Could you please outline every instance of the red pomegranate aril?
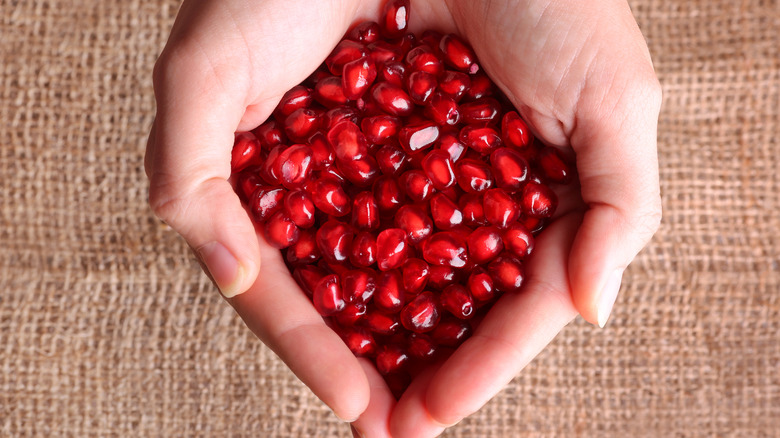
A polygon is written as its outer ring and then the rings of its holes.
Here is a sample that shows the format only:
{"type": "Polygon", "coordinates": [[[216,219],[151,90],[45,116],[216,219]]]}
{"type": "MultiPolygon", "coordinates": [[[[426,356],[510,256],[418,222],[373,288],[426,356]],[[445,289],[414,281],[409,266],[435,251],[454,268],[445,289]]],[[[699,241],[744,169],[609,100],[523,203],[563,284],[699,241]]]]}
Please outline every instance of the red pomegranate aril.
{"type": "Polygon", "coordinates": [[[406,292],[412,295],[415,295],[421,292],[426,286],[430,272],[430,267],[424,260],[417,258],[409,258],[403,265],[401,272],[402,273],[403,285],[406,292]]]}
{"type": "Polygon", "coordinates": [[[369,309],[361,320],[361,324],[372,332],[381,335],[391,335],[397,333],[401,328],[401,324],[397,314],[388,314],[375,310],[369,309]]]}
{"type": "MultiPolygon", "coordinates": [[[[359,357],[373,356],[376,352],[377,348],[376,342],[371,334],[366,330],[358,328],[343,329],[341,336],[345,343],[352,352],[354,354],[359,357]]],[[[337,318],[342,314],[340,313],[337,318]]]]}
{"type": "Polygon", "coordinates": [[[400,122],[398,118],[386,115],[379,115],[375,116],[363,118],[361,122],[361,129],[368,141],[375,144],[386,144],[397,134],[400,127],[400,122]]]}
{"type": "Polygon", "coordinates": [[[482,155],[490,154],[492,151],[501,146],[501,139],[498,133],[493,128],[476,125],[468,125],[460,130],[459,140],[472,150],[477,152],[482,155]]]}
{"type": "Polygon", "coordinates": [[[473,297],[478,300],[484,302],[488,301],[496,296],[493,279],[487,271],[481,267],[476,267],[471,273],[467,279],[466,286],[473,297]]]}
{"type": "Polygon", "coordinates": [[[338,76],[342,74],[344,65],[350,62],[360,58],[366,54],[366,49],[364,45],[359,42],[348,40],[341,40],[325,60],[325,64],[330,72],[334,75],[338,76]]]}
{"type": "Polygon", "coordinates": [[[347,38],[354,41],[366,44],[373,43],[379,40],[380,36],[380,27],[378,23],[371,21],[366,21],[357,25],[350,30],[347,35],[347,38]]]}
{"type": "Polygon", "coordinates": [[[372,89],[372,96],[379,108],[390,115],[403,117],[411,115],[414,110],[414,105],[409,96],[401,87],[387,82],[382,82],[375,85],[372,89]]]}
{"type": "Polygon", "coordinates": [[[397,228],[389,228],[380,232],[377,237],[377,266],[382,271],[386,271],[398,268],[406,261],[409,251],[409,245],[406,237],[406,233],[403,229],[397,228]]]}
{"type": "Polygon", "coordinates": [[[249,172],[241,172],[236,178],[236,190],[241,200],[248,205],[249,205],[251,199],[256,190],[265,185],[265,183],[257,174],[249,172]]]}
{"type": "Polygon", "coordinates": [[[424,242],[422,249],[423,258],[429,263],[436,265],[450,266],[456,268],[462,268],[468,263],[468,254],[465,241],[455,234],[450,232],[440,232],[434,234],[424,242]]]}
{"type": "Polygon", "coordinates": [[[239,172],[244,169],[251,166],[259,165],[262,161],[260,152],[261,148],[260,142],[254,134],[250,132],[235,133],[234,145],[232,150],[231,169],[234,172],[239,172]]]}
{"type": "Polygon", "coordinates": [[[449,70],[444,72],[439,80],[439,91],[452,99],[456,102],[460,101],[460,100],[471,85],[471,81],[469,75],[459,72],[449,70]]]}
{"type": "Polygon", "coordinates": [[[471,325],[466,321],[455,318],[443,318],[440,322],[430,334],[433,340],[439,345],[447,347],[457,347],[470,337],[472,333],[471,325]]]}
{"type": "Polygon", "coordinates": [[[393,42],[399,49],[403,55],[402,58],[414,47],[418,46],[417,37],[411,33],[407,33],[394,40],[393,42]]]}
{"type": "Polygon", "coordinates": [[[403,192],[398,182],[395,178],[388,176],[382,176],[377,179],[373,187],[373,191],[380,214],[385,215],[390,215],[396,212],[405,201],[403,192]]]}
{"type": "Polygon", "coordinates": [[[402,36],[407,30],[410,11],[410,0],[391,0],[386,3],[382,13],[382,19],[379,23],[383,32],[387,37],[394,38],[402,36]]]}
{"type": "Polygon", "coordinates": [[[274,172],[279,178],[281,182],[286,188],[291,189],[302,186],[308,179],[312,171],[312,162],[313,154],[311,150],[308,146],[301,144],[297,144],[289,147],[280,153],[274,164],[274,172]]]}
{"type": "Polygon", "coordinates": [[[269,187],[265,186],[257,189],[253,194],[249,203],[249,208],[257,222],[262,224],[283,207],[283,201],[287,191],[283,188],[269,187]]]}
{"type": "Polygon", "coordinates": [[[386,345],[380,347],[377,354],[376,361],[377,370],[384,375],[401,372],[406,367],[409,361],[409,357],[400,346],[394,345],[386,345]]]}
{"type": "Polygon", "coordinates": [[[372,301],[376,307],[382,311],[389,313],[396,313],[403,307],[405,300],[405,293],[400,272],[396,268],[392,270],[381,272],[377,280],[377,287],[372,301]]]}
{"type": "Polygon", "coordinates": [[[439,149],[443,150],[449,154],[451,163],[455,164],[463,157],[466,151],[466,146],[459,141],[457,133],[454,134],[450,132],[442,132],[436,146],[439,149]]]}
{"type": "Polygon", "coordinates": [[[524,148],[532,142],[533,137],[525,121],[514,111],[510,111],[505,113],[502,119],[502,137],[507,146],[518,148],[524,148]]]}
{"type": "Polygon", "coordinates": [[[440,296],[440,302],[443,308],[456,317],[460,319],[468,319],[474,316],[475,304],[474,299],[466,288],[460,285],[450,285],[443,290],[440,296]]]}
{"type": "Polygon", "coordinates": [[[422,161],[422,167],[433,186],[438,190],[442,190],[453,185],[456,181],[452,163],[448,153],[442,150],[434,149],[428,153],[422,161]]]}
{"type": "Polygon", "coordinates": [[[406,233],[408,239],[411,244],[415,245],[429,237],[433,232],[433,223],[430,217],[425,212],[415,205],[404,205],[398,211],[395,216],[395,225],[406,233]]]}
{"type": "Polygon", "coordinates": [[[339,170],[347,180],[357,187],[369,187],[381,174],[377,161],[372,156],[368,155],[358,160],[350,161],[337,161],[337,166],[339,170]]]}
{"type": "Polygon", "coordinates": [[[476,56],[471,48],[464,42],[454,34],[447,34],[441,38],[439,47],[444,56],[444,60],[457,70],[471,74],[475,74],[480,69],[476,61],[476,56]]]}
{"type": "Polygon", "coordinates": [[[406,56],[406,63],[415,71],[420,71],[428,73],[434,76],[438,76],[443,70],[443,66],[441,61],[434,50],[432,48],[425,46],[417,46],[409,51],[406,56]]]}
{"type": "Polygon", "coordinates": [[[483,162],[475,159],[464,158],[459,161],[455,168],[455,174],[458,185],[466,192],[483,192],[489,189],[493,186],[493,178],[491,170],[489,166],[483,162]]]}
{"type": "MultiPolygon", "coordinates": [[[[403,57],[403,52],[396,46],[385,41],[378,41],[371,43],[367,46],[369,52],[369,56],[374,60],[377,66],[399,60],[403,57]]],[[[399,81],[398,85],[400,85],[399,81]]]]}
{"type": "Polygon", "coordinates": [[[442,290],[449,285],[458,282],[460,277],[458,270],[450,266],[430,265],[430,273],[427,286],[429,289],[442,290]]]}
{"type": "Polygon", "coordinates": [[[286,145],[277,145],[269,152],[265,160],[261,166],[259,173],[262,179],[271,185],[277,185],[281,184],[279,177],[275,169],[279,155],[286,149],[286,145]]]}
{"type": "Polygon", "coordinates": [[[433,330],[441,318],[438,302],[432,292],[427,291],[419,294],[401,310],[400,317],[402,325],[408,330],[417,333],[424,333],[433,330]]]}
{"type": "Polygon", "coordinates": [[[352,225],[361,230],[371,230],[376,229],[379,225],[379,213],[377,203],[372,192],[366,191],[355,195],[352,208],[352,225]]]}
{"type": "Polygon", "coordinates": [[[302,108],[306,108],[310,106],[313,100],[312,95],[312,90],[302,85],[299,85],[294,87],[285,93],[274,111],[275,115],[280,118],[286,118],[295,111],[302,108]]]}
{"type": "Polygon", "coordinates": [[[406,77],[406,87],[410,97],[413,102],[418,105],[423,105],[428,102],[437,86],[436,76],[423,71],[414,71],[406,77]]]}
{"type": "Polygon", "coordinates": [[[470,193],[461,197],[458,204],[460,209],[463,214],[463,222],[466,226],[475,227],[487,225],[488,223],[485,217],[484,210],[483,200],[481,195],[476,193],[470,193]]]}
{"type": "Polygon", "coordinates": [[[320,280],[315,289],[313,295],[313,301],[315,309],[323,316],[331,316],[343,310],[346,305],[341,287],[339,283],[339,278],[336,274],[331,274],[320,280]]]}
{"type": "Polygon", "coordinates": [[[349,120],[345,120],[340,122],[328,131],[327,138],[335,153],[337,159],[343,162],[347,162],[360,160],[366,157],[369,151],[367,139],[356,124],[349,120]]]}
{"type": "Polygon", "coordinates": [[[316,240],[319,248],[325,261],[332,263],[340,263],[346,261],[349,256],[354,235],[351,227],[341,222],[334,220],[330,220],[321,225],[316,234],[316,240]]]}
{"type": "Polygon", "coordinates": [[[457,124],[461,120],[459,109],[457,103],[452,98],[445,96],[440,93],[434,93],[432,97],[429,99],[428,104],[425,108],[425,115],[437,124],[444,126],[452,126],[457,124]]]}
{"type": "Polygon", "coordinates": [[[330,216],[339,217],[349,214],[351,201],[338,181],[332,177],[322,177],[315,181],[313,185],[312,200],[317,208],[330,216]]]}
{"type": "Polygon", "coordinates": [[[367,305],[359,302],[354,302],[350,303],[348,302],[343,310],[334,315],[333,317],[338,324],[342,327],[351,328],[359,324],[367,312],[367,305]]]}
{"type": "Polygon", "coordinates": [[[296,282],[306,294],[310,297],[313,295],[314,290],[321,279],[327,275],[326,271],[316,266],[309,265],[297,266],[293,271],[293,277],[296,282]]]}
{"type": "Polygon", "coordinates": [[[285,142],[285,137],[277,121],[273,120],[269,120],[251,131],[257,138],[263,149],[269,150],[285,142]]]}
{"type": "Polygon", "coordinates": [[[572,178],[572,169],[560,151],[553,147],[545,146],[537,153],[537,163],[546,181],[559,184],[568,184],[572,178]]]}
{"type": "Polygon", "coordinates": [[[501,188],[513,193],[521,189],[528,179],[528,163],[520,154],[513,149],[502,147],[493,151],[490,156],[490,161],[497,187],[501,188]]]}
{"type": "Polygon", "coordinates": [[[432,183],[423,171],[415,169],[416,170],[410,170],[402,174],[400,178],[400,182],[408,197],[414,202],[422,202],[430,198],[435,191],[432,183]]]}
{"type": "Polygon", "coordinates": [[[278,211],[269,218],[265,224],[265,239],[270,245],[278,249],[286,248],[294,244],[298,239],[300,235],[300,230],[290,218],[286,216],[283,211],[278,211]]]}
{"type": "Polygon", "coordinates": [[[500,230],[492,225],[475,229],[468,238],[467,242],[469,253],[469,260],[476,264],[484,264],[490,261],[499,255],[504,248],[502,237],[500,230]]]}
{"type": "Polygon", "coordinates": [[[332,108],[339,105],[343,105],[348,102],[342,83],[341,77],[335,76],[332,76],[321,79],[315,86],[313,96],[316,101],[327,108],[332,108]]]}
{"type": "Polygon", "coordinates": [[[557,207],[558,202],[556,194],[548,186],[533,182],[528,182],[523,189],[521,197],[522,212],[529,216],[537,218],[545,218],[552,217],[557,207]]]}
{"type": "Polygon", "coordinates": [[[353,240],[350,257],[350,262],[357,267],[368,267],[376,262],[377,249],[376,238],[373,234],[367,231],[362,231],[357,234],[353,240]]]}
{"type": "Polygon", "coordinates": [[[476,100],[485,97],[494,95],[494,85],[488,76],[481,72],[478,73],[470,76],[471,83],[464,96],[464,99],[470,101],[476,100]]]}
{"type": "Polygon", "coordinates": [[[339,123],[346,120],[355,123],[360,123],[360,112],[354,107],[346,105],[340,105],[342,106],[337,106],[330,109],[321,116],[320,124],[320,128],[328,131],[330,130],[339,123]]]}
{"type": "Polygon", "coordinates": [[[312,227],[315,222],[315,206],[309,194],[301,190],[294,190],[287,193],[284,199],[284,210],[287,216],[299,227],[304,229],[312,227]]]}
{"type": "Polygon", "coordinates": [[[435,357],[438,350],[436,345],[429,335],[420,333],[411,333],[408,339],[407,352],[411,358],[422,361],[430,361],[435,357]]]}
{"type": "Polygon", "coordinates": [[[497,122],[500,114],[501,106],[499,102],[495,99],[490,97],[484,98],[460,105],[459,110],[462,120],[467,124],[487,124],[497,122]]]}
{"type": "Polygon", "coordinates": [[[489,264],[487,269],[493,280],[496,289],[503,292],[518,292],[522,286],[524,278],[524,269],[521,261],[513,256],[506,254],[502,254],[489,264]]]}
{"type": "Polygon", "coordinates": [[[405,168],[407,163],[407,154],[401,149],[391,144],[386,144],[379,149],[376,154],[376,159],[380,168],[380,170],[383,174],[393,176],[399,175],[405,168]]]}
{"type": "Polygon", "coordinates": [[[347,99],[355,100],[363,95],[373,83],[377,76],[377,70],[373,59],[367,56],[364,56],[353,61],[346,63],[343,68],[342,83],[342,88],[347,99]]]}
{"type": "Polygon", "coordinates": [[[375,271],[367,269],[357,269],[347,271],[341,275],[341,283],[344,299],[350,303],[354,302],[367,303],[373,296],[376,291],[377,281],[375,271]]]}
{"type": "Polygon", "coordinates": [[[511,195],[501,188],[494,188],[485,192],[483,199],[483,207],[486,220],[491,224],[503,229],[510,224],[515,222],[519,217],[521,212],[511,195]]]}
{"type": "Polygon", "coordinates": [[[438,138],[439,134],[439,128],[434,122],[423,122],[419,123],[406,125],[399,130],[398,137],[400,143],[408,153],[413,153],[432,146],[438,138]]]}
{"type": "Polygon", "coordinates": [[[406,72],[406,67],[402,62],[394,61],[390,61],[381,65],[378,71],[378,80],[389,83],[396,86],[401,87],[405,86],[406,72]]]}
{"type": "Polygon", "coordinates": [[[444,194],[439,193],[432,197],[430,203],[431,215],[437,228],[441,230],[449,230],[463,223],[463,214],[457,205],[457,204],[444,194]]]}
{"type": "Polygon", "coordinates": [[[314,263],[319,259],[321,255],[316,243],[314,231],[308,230],[304,230],[299,233],[297,241],[288,248],[286,255],[287,262],[293,265],[306,264],[314,263]]]}
{"type": "Polygon", "coordinates": [[[531,231],[522,224],[518,222],[513,223],[507,229],[503,231],[502,238],[505,249],[520,259],[522,259],[532,253],[534,245],[534,239],[531,231]]]}
{"type": "Polygon", "coordinates": [[[335,155],[325,135],[321,132],[316,132],[309,138],[308,143],[312,152],[312,166],[313,170],[322,170],[332,165],[335,159],[335,155]]]}

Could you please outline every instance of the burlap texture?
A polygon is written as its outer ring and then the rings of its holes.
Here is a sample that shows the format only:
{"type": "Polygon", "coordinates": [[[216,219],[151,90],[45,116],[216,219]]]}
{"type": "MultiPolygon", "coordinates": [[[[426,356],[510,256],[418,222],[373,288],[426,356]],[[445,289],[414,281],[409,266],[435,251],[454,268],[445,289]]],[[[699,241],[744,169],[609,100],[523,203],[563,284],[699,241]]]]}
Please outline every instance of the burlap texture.
{"type": "MultiPolygon", "coordinates": [[[[0,436],[350,436],[348,430],[244,326],[219,296],[191,258],[185,243],[150,214],[142,158],[154,107],[150,73],[177,10],[175,0],[0,0],[0,436]]],[[[579,320],[571,325],[510,385],[479,412],[448,432],[451,437],[578,436],[780,436],[780,241],[780,177],[780,3],[776,0],[634,0],[631,5],[647,38],[666,97],[659,128],[660,165],[665,214],[662,230],[629,269],[610,326],[601,331],[579,320]]]]}

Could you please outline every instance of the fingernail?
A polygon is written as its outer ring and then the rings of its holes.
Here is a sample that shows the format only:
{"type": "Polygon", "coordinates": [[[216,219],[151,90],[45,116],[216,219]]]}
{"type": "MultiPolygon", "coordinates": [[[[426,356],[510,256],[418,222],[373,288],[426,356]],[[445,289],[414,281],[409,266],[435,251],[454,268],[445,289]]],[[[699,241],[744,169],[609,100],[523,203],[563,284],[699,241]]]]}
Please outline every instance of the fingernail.
{"type": "Polygon", "coordinates": [[[621,269],[616,269],[609,277],[598,299],[597,313],[598,324],[600,328],[604,328],[608,320],[617,297],[621,285],[623,270],[621,269]]]}
{"type": "Polygon", "coordinates": [[[205,264],[212,278],[217,285],[221,292],[226,298],[230,298],[242,292],[241,288],[245,274],[245,270],[229,250],[219,242],[213,241],[202,246],[197,250],[197,254],[205,264]]]}
{"type": "Polygon", "coordinates": [[[365,436],[364,434],[357,429],[352,425],[350,425],[351,430],[353,437],[354,438],[364,438],[365,436]]]}

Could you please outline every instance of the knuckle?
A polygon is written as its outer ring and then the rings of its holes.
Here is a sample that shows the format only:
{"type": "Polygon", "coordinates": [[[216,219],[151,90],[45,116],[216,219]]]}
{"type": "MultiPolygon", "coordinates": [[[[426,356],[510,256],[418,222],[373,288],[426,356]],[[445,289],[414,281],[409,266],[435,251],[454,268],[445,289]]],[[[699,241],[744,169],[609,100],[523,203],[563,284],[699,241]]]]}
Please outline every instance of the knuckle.
{"type": "Polygon", "coordinates": [[[151,180],[149,192],[149,204],[154,214],[161,220],[175,228],[181,223],[181,219],[185,217],[190,204],[186,195],[186,191],[178,184],[173,183],[157,175],[151,180]]]}
{"type": "Polygon", "coordinates": [[[644,242],[648,242],[660,227],[663,218],[662,209],[662,204],[660,196],[655,196],[652,200],[648,202],[632,216],[630,226],[636,233],[639,238],[644,242]]]}

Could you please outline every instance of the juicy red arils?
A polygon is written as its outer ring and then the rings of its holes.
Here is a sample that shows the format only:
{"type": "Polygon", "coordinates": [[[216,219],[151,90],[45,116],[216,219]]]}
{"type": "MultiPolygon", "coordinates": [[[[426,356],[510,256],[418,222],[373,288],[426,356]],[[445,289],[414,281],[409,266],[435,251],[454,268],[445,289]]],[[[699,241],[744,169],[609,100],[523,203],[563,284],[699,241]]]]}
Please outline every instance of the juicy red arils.
{"type": "Polygon", "coordinates": [[[461,130],[459,140],[471,149],[483,155],[488,154],[501,145],[501,139],[497,132],[492,127],[485,127],[477,125],[467,125],[461,130]]]}
{"type": "Polygon", "coordinates": [[[319,179],[314,182],[311,195],[314,203],[317,208],[327,214],[336,217],[344,216],[349,213],[351,201],[338,181],[330,177],[325,177],[319,179]]]}
{"type": "Polygon", "coordinates": [[[548,186],[533,182],[529,182],[523,189],[521,197],[522,208],[524,213],[532,217],[541,218],[551,217],[555,211],[558,202],[555,194],[548,186]]]}
{"type": "Polygon", "coordinates": [[[359,323],[367,313],[367,308],[366,304],[359,302],[348,302],[343,310],[335,314],[334,317],[337,323],[343,327],[352,327],[359,323]]]}
{"type": "Polygon", "coordinates": [[[270,120],[265,123],[252,130],[252,132],[257,138],[263,148],[269,150],[285,142],[285,138],[283,132],[275,120],[270,120]]]}
{"type": "Polygon", "coordinates": [[[472,329],[469,322],[453,318],[451,319],[443,319],[431,333],[431,336],[434,341],[440,345],[447,347],[456,347],[466,340],[472,333],[472,329]]]}
{"type": "Polygon", "coordinates": [[[487,227],[480,227],[474,230],[470,235],[467,242],[470,261],[477,264],[483,264],[488,262],[497,256],[503,250],[504,246],[500,230],[492,225],[487,227]]]}
{"type": "Polygon", "coordinates": [[[400,316],[401,322],[406,329],[416,333],[423,333],[433,330],[441,317],[438,303],[432,292],[427,291],[418,295],[401,310],[400,316]]]}
{"type": "Polygon", "coordinates": [[[294,268],[293,277],[297,283],[306,294],[311,297],[319,281],[327,275],[326,271],[318,267],[309,265],[305,265],[294,268]]]}
{"type": "Polygon", "coordinates": [[[281,152],[276,160],[275,169],[275,173],[283,185],[287,188],[293,188],[302,186],[308,179],[312,171],[312,162],[313,154],[309,146],[298,144],[290,147],[281,152]]]}
{"type": "Polygon", "coordinates": [[[376,158],[381,172],[386,175],[397,175],[403,171],[407,163],[407,156],[405,152],[393,145],[388,144],[381,147],[376,154],[376,158]]]}
{"type": "Polygon", "coordinates": [[[406,126],[401,128],[398,135],[400,144],[404,147],[407,152],[413,153],[432,146],[438,138],[439,134],[439,128],[434,122],[422,122],[415,124],[406,126]]]}
{"type": "Polygon", "coordinates": [[[435,265],[448,266],[456,268],[461,268],[465,266],[468,260],[467,250],[465,241],[456,234],[451,232],[440,232],[434,234],[428,239],[424,243],[422,250],[423,258],[428,262],[435,265]]]}
{"type": "Polygon", "coordinates": [[[492,261],[488,266],[488,271],[492,278],[495,286],[499,290],[505,292],[515,292],[519,291],[524,279],[524,271],[522,263],[515,257],[508,255],[502,255],[492,261]]]}
{"type": "Polygon", "coordinates": [[[403,287],[401,273],[397,270],[391,270],[380,273],[377,282],[377,288],[373,298],[373,304],[382,311],[390,313],[394,313],[400,310],[404,303],[405,299],[405,291],[403,287]]]}
{"type": "MultiPolygon", "coordinates": [[[[367,140],[375,144],[385,144],[393,137],[397,134],[400,126],[400,121],[395,117],[384,115],[376,115],[378,116],[367,117],[362,120],[361,125],[362,132],[364,133],[367,140]]],[[[380,168],[382,164],[380,161],[380,168]]]]}
{"type": "Polygon", "coordinates": [[[522,259],[527,256],[532,252],[534,244],[534,239],[531,231],[522,224],[516,222],[503,231],[502,239],[505,247],[507,250],[517,257],[522,259]]]}
{"type": "Polygon", "coordinates": [[[274,111],[277,116],[283,118],[287,117],[295,111],[302,108],[306,108],[310,106],[312,102],[312,90],[302,85],[299,85],[294,87],[285,93],[274,111]]]}
{"type": "Polygon", "coordinates": [[[344,120],[336,125],[328,131],[327,137],[335,153],[337,159],[346,162],[363,159],[368,153],[368,144],[364,135],[356,124],[348,120],[344,120]]]}
{"type": "Polygon", "coordinates": [[[455,125],[460,121],[461,117],[457,103],[451,98],[441,94],[436,93],[428,100],[428,104],[425,109],[425,114],[438,125],[446,125],[450,126],[455,125]]]}
{"type": "Polygon", "coordinates": [[[432,74],[422,71],[414,71],[406,77],[406,86],[409,92],[409,96],[415,104],[422,105],[429,101],[437,85],[436,77],[432,74]]]}
{"type": "Polygon", "coordinates": [[[369,301],[375,293],[377,285],[377,280],[374,271],[365,269],[358,270],[350,270],[341,275],[341,283],[344,299],[348,302],[354,302],[365,303],[369,301]]]}
{"type": "Polygon", "coordinates": [[[325,64],[333,75],[341,75],[345,64],[360,58],[366,54],[366,50],[362,43],[354,41],[344,40],[339,43],[325,60],[325,64]]]}
{"type": "Polygon", "coordinates": [[[300,231],[298,240],[288,248],[286,255],[286,260],[293,265],[315,263],[320,257],[320,252],[315,239],[315,233],[310,230],[300,231]]]}
{"type": "Polygon", "coordinates": [[[387,176],[383,176],[375,181],[373,191],[380,214],[388,215],[396,212],[403,203],[404,199],[404,194],[401,189],[397,180],[397,179],[387,176]]]}
{"type": "Polygon", "coordinates": [[[348,259],[354,235],[350,226],[334,220],[332,220],[323,224],[317,232],[316,237],[317,244],[324,258],[328,261],[334,263],[343,262],[348,259]]]}
{"type": "Polygon", "coordinates": [[[456,69],[470,74],[474,74],[480,69],[476,62],[476,56],[471,48],[456,36],[451,33],[442,37],[439,47],[442,52],[447,63],[456,69]]]}
{"type": "Polygon", "coordinates": [[[432,289],[441,290],[451,284],[453,284],[459,281],[459,271],[452,267],[448,266],[430,265],[430,273],[427,286],[432,289]]]}
{"type": "Polygon", "coordinates": [[[235,133],[235,139],[234,146],[232,150],[231,166],[232,172],[238,172],[250,166],[261,164],[261,157],[260,152],[261,146],[259,141],[253,133],[249,132],[235,133]]]}
{"type": "Polygon", "coordinates": [[[475,307],[475,303],[473,298],[469,292],[464,286],[458,285],[450,285],[441,292],[440,301],[443,308],[456,317],[462,319],[469,319],[474,315],[475,307]]]}
{"type": "Polygon", "coordinates": [[[406,232],[399,228],[392,228],[381,231],[377,237],[377,265],[380,270],[385,271],[400,267],[406,260],[409,250],[409,246],[406,237],[406,232]]]}
{"type": "Polygon", "coordinates": [[[380,27],[378,23],[370,21],[359,23],[346,34],[348,39],[362,43],[368,44],[376,41],[379,39],[380,27]]]}
{"type": "Polygon", "coordinates": [[[428,238],[433,232],[433,223],[426,213],[416,206],[412,205],[404,205],[399,209],[395,215],[395,225],[406,233],[408,239],[412,244],[416,244],[428,238]]]}
{"type": "Polygon", "coordinates": [[[249,202],[249,208],[257,222],[262,223],[266,221],[275,213],[283,207],[283,200],[287,191],[282,188],[261,187],[254,192],[249,202]]]}
{"type": "Polygon", "coordinates": [[[503,115],[502,124],[502,138],[507,145],[517,148],[523,148],[531,143],[533,137],[530,132],[527,125],[515,111],[510,111],[503,115]]]}
{"type": "Polygon", "coordinates": [[[385,35],[391,38],[398,37],[404,34],[408,26],[408,23],[410,11],[410,0],[391,0],[387,2],[383,11],[382,18],[380,25],[385,35]]]}
{"type": "Polygon", "coordinates": [[[344,309],[346,305],[341,287],[339,283],[339,276],[332,274],[321,279],[314,290],[313,297],[314,308],[322,315],[327,316],[332,315],[344,309]]]}
{"type": "Polygon", "coordinates": [[[436,227],[442,230],[448,230],[463,223],[463,214],[456,204],[451,199],[442,193],[434,195],[431,199],[430,204],[431,213],[436,227]]]}
{"type": "Polygon", "coordinates": [[[413,333],[409,336],[407,350],[409,356],[415,359],[423,361],[428,361],[434,358],[437,352],[437,345],[429,335],[418,333],[413,333]]]}
{"type": "Polygon", "coordinates": [[[404,264],[402,268],[402,278],[405,291],[413,295],[420,293],[425,288],[430,272],[430,267],[424,260],[417,258],[409,258],[404,264]]]}
{"type": "Polygon", "coordinates": [[[466,285],[472,296],[478,300],[483,301],[489,301],[494,297],[496,293],[493,280],[486,270],[480,267],[476,267],[471,273],[467,280],[466,285]]]}
{"type": "Polygon", "coordinates": [[[381,109],[387,113],[394,116],[410,116],[414,110],[414,105],[409,96],[400,86],[394,85],[387,82],[382,82],[372,87],[372,97],[381,109]]]}
{"type": "Polygon", "coordinates": [[[438,76],[443,70],[442,62],[438,57],[436,53],[432,48],[425,46],[418,46],[408,52],[406,58],[407,64],[415,71],[420,71],[428,73],[434,76],[438,76]]]}
{"type": "Polygon", "coordinates": [[[401,175],[401,183],[408,197],[414,202],[422,202],[430,198],[434,191],[433,184],[423,171],[419,170],[410,170],[401,175]]]}
{"type": "Polygon", "coordinates": [[[392,345],[380,347],[376,358],[377,370],[382,374],[389,374],[399,372],[409,363],[409,357],[400,346],[392,345]]]}
{"type": "Polygon", "coordinates": [[[332,108],[336,106],[345,104],[348,100],[342,85],[342,79],[337,76],[332,76],[321,79],[315,86],[313,96],[316,101],[328,108],[332,108]]]}
{"type": "Polygon", "coordinates": [[[366,230],[371,230],[376,229],[379,225],[379,208],[372,192],[365,191],[355,195],[352,208],[352,225],[359,229],[366,230]]]}
{"type": "Polygon", "coordinates": [[[538,153],[537,161],[545,180],[551,182],[561,184],[566,184],[570,182],[572,178],[572,171],[571,167],[563,156],[556,148],[550,147],[543,147],[538,153]]]}
{"type": "Polygon", "coordinates": [[[497,186],[511,192],[519,190],[525,183],[528,177],[528,163],[520,154],[513,150],[508,148],[498,148],[491,153],[490,158],[490,162],[493,169],[494,176],[497,186]]]}
{"type": "Polygon", "coordinates": [[[372,335],[368,331],[357,328],[344,330],[341,336],[348,348],[357,356],[370,356],[376,353],[377,345],[372,335]]]}
{"type": "Polygon", "coordinates": [[[448,152],[436,149],[429,152],[422,161],[422,166],[427,176],[435,189],[442,190],[453,185],[456,181],[452,163],[448,152]]]}
{"type": "Polygon", "coordinates": [[[483,199],[484,214],[487,222],[500,228],[505,228],[510,224],[516,221],[519,217],[521,213],[513,198],[507,192],[500,188],[495,188],[485,192],[483,199]]]}
{"type": "Polygon", "coordinates": [[[272,246],[279,249],[285,248],[293,244],[298,240],[300,231],[293,221],[282,211],[279,211],[269,218],[265,225],[265,237],[267,242],[272,246]]]}
{"type": "Polygon", "coordinates": [[[455,171],[456,179],[459,186],[466,192],[482,192],[487,190],[492,187],[493,183],[492,171],[484,162],[472,159],[461,159],[456,166],[455,171]]]}
{"type": "MultiPolygon", "coordinates": [[[[499,102],[492,98],[483,98],[475,101],[460,105],[459,110],[461,116],[464,122],[468,124],[485,124],[497,122],[501,106],[499,102]]],[[[497,132],[495,137],[498,137],[497,132]]]]}
{"type": "Polygon", "coordinates": [[[312,152],[312,166],[313,170],[323,170],[330,167],[334,163],[335,155],[325,135],[321,132],[316,132],[309,138],[308,143],[312,152]]]}
{"type": "Polygon", "coordinates": [[[353,61],[346,63],[343,68],[342,85],[346,99],[354,100],[362,96],[376,79],[377,73],[376,67],[373,60],[370,57],[364,56],[353,61]]]}
{"type": "Polygon", "coordinates": [[[360,267],[368,267],[376,262],[377,248],[376,238],[371,232],[363,231],[357,234],[353,240],[350,256],[350,262],[354,265],[360,267]]]}
{"type": "Polygon", "coordinates": [[[397,314],[388,314],[373,310],[368,310],[362,319],[361,324],[372,332],[381,335],[391,335],[396,333],[401,329],[401,324],[397,314]]]}

